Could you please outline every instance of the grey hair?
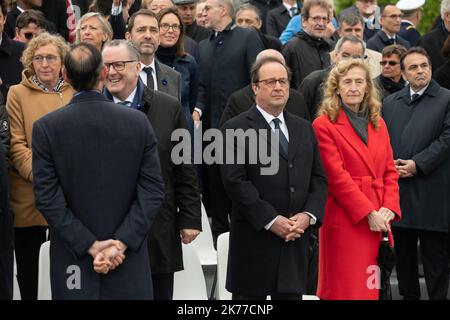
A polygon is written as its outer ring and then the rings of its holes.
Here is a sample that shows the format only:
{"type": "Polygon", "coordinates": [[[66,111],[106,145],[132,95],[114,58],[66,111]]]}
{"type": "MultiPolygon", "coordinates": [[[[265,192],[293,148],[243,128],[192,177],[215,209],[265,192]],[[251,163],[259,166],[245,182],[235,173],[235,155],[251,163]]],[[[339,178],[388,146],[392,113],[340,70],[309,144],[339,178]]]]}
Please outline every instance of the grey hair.
{"type": "Polygon", "coordinates": [[[231,18],[234,18],[235,12],[234,5],[232,0],[217,0],[218,3],[226,8],[228,13],[231,18]]]}
{"type": "Polygon", "coordinates": [[[127,50],[130,59],[133,60],[140,61],[140,52],[132,42],[122,39],[114,39],[116,40],[109,41],[104,44],[103,50],[106,48],[111,47],[115,47],[124,46],[127,50]]]}
{"type": "Polygon", "coordinates": [[[363,54],[365,54],[366,49],[366,45],[363,40],[362,40],[355,36],[351,35],[347,35],[340,38],[337,42],[335,48],[336,52],[340,52],[344,43],[347,42],[349,42],[355,44],[360,44],[363,50],[363,54]]]}
{"type": "Polygon", "coordinates": [[[444,17],[445,13],[450,12],[450,0],[442,0],[441,3],[441,18],[444,19],[444,17]]]}
{"type": "Polygon", "coordinates": [[[76,29],[76,44],[80,43],[81,39],[80,30],[82,23],[83,23],[87,20],[93,17],[96,17],[100,23],[103,32],[106,36],[107,38],[105,42],[112,40],[113,36],[113,32],[110,23],[105,19],[103,15],[97,12],[88,12],[81,17],[77,24],[76,29]]]}

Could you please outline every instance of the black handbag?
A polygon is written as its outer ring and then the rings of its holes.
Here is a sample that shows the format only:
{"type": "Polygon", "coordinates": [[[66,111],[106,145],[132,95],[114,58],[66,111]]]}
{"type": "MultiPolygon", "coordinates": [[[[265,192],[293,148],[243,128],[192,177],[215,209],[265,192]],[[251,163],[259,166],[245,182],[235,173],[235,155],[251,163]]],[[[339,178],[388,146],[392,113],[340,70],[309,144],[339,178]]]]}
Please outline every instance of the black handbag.
{"type": "Polygon", "coordinates": [[[396,259],[394,247],[390,245],[387,233],[383,232],[383,237],[379,247],[377,262],[380,270],[380,279],[379,300],[392,300],[392,295],[390,281],[390,277],[393,269],[396,263],[396,259]]]}

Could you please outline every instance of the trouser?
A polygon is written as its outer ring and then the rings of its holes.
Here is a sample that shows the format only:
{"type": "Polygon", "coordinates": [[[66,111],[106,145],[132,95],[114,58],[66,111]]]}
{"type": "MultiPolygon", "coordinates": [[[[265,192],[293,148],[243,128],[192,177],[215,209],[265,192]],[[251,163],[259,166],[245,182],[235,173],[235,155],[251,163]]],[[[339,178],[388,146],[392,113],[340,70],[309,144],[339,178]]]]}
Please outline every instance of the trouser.
{"type": "Polygon", "coordinates": [[[12,300],[13,296],[14,256],[13,257],[14,243],[14,233],[12,213],[10,211],[6,212],[0,212],[0,300],[12,300]]]}
{"type": "Polygon", "coordinates": [[[17,267],[17,277],[22,300],[37,300],[38,276],[38,265],[40,246],[47,240],[46,235],[47,226],[35,226],[33,227],[15,228],[15,248],[17,267]]]}
{"type": "Polygon", "coordinates": [[[154,300],[172,300],[173,296],[174,273],[152,273],[153,290],[154,300]]]}
{"type": "Polygon", "coordinates": [[[428,294],[430,300],[442,300],[446,299],[449,285],[449,274],[447,244],[447,233],[432,231],[419,230],[400,228],[394,228],[395,247],[397,260],[396,267],[400,293],[405,300],[417,300],[421,298],[418,269],[417,242],[420,239],[420,248],[423,264],[425,278],[428,294]]]}

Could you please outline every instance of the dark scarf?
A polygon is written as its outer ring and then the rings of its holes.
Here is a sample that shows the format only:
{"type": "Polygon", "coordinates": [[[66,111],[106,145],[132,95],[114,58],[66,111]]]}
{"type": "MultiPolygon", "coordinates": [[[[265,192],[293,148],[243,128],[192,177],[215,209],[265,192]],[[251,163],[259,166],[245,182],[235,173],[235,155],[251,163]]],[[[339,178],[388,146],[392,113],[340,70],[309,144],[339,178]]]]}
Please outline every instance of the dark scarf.
{"type": "Polygon", "coordinates": [[[405,84],[405,81],[402,79],[404,78],[400,78],[399,82],[395,82],[389,78],[383,77],[385,76],[380,75],[379,78],[379,82],[383,89],[391,94],[396,92],[404,88],[405,84]]]}
{"type": "Polygon", "coordinates": [[[368,142],[368,132],[369,114],[367,106],[365,104],[360,112],[356,112],[352,110],[341,101],[342,110],[343,109],[350,123],[357,134],[363,141],[367,146],[368,142]]]}
{"type": "Polygon", "coordinates": [[[177,50],[176,46],[169,47],[167,48],[160,46],[159,46],[156,52],[156,55],[159,61],[171,67],[173,67],[174,62],[176,58],[176,54],[177,50]]]}

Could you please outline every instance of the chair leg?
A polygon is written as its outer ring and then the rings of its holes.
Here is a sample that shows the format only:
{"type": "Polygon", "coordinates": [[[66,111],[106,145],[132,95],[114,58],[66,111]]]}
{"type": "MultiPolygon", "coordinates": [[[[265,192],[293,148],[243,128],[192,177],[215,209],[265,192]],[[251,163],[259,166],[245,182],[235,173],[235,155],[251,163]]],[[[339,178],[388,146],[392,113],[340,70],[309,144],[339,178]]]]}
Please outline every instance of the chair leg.
{"type": "Polygon", "coordinates": [[[217,283],[217,276],[218,272],[217,265],[215,270],[214,277],[214,278],[211,291],[210,295],[209,300],[216,300],[215,294],[215,290],[217,283]]]}

